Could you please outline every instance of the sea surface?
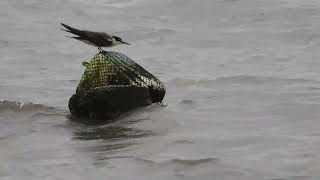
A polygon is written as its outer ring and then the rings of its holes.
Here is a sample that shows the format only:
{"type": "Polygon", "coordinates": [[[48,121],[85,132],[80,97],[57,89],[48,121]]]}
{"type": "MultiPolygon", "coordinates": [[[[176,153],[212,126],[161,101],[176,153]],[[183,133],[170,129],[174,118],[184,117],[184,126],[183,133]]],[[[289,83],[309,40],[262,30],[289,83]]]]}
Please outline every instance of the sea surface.
{"type": "Polygon", "coordinates": [[[103,179],[124,180],[320,180],[320,0],[24,0],[0,0],[0,180],[98,180],[103,179]],[[166,85],[167,93],[163,102],[166,106],[155,104],[128,112],[113,122],[99,125],[89,125],[73,121],[67,106],[69,98],[74,92],[84,69],[81,63],[89,60],[97,52],[96,48],[66,37],[67,33],[60,30],[62,22],[77,28],[112,33],[134,45],[113,47],[113,51],[124,53],[158,77],[166,85]]]}

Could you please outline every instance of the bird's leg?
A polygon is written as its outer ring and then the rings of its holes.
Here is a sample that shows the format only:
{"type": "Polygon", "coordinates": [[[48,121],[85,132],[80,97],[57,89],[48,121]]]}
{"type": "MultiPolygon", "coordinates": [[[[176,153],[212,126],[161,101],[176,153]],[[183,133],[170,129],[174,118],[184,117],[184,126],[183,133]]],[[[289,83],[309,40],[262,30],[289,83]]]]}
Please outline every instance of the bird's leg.
{"type": "Polygon", "coordinates": [[[99,52],[103,54],[104,53],[105,53],[107,52],[100,47],[98,47],[99,52]]]}

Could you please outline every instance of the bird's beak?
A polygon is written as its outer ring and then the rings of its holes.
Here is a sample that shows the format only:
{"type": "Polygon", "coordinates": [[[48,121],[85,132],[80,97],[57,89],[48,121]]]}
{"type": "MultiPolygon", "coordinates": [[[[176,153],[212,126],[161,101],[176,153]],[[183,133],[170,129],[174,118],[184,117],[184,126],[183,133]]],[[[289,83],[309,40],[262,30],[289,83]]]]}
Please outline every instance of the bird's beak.
{"type": "Polygon", "coordinates": [[[128,43],[126,43],[128,42],[121,41],[121,43],[129,45],[132,45],[128,43]]]}

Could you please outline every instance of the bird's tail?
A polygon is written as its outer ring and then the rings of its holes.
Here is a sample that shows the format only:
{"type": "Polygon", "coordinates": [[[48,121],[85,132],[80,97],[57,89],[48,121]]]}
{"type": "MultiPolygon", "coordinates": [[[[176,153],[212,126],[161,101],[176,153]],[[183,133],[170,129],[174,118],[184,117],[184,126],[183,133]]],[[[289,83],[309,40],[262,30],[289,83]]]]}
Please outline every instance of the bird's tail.
{"type": "Polygon", "coordinates": [[[83,38],[79,37],[67,36],[65,37],[67,37],[79,40],[83,40],[81,39],[83,38]]]}
{"type": "Polygon", "coordinates": [[[71,27],[65,24],[61,23],[61,25],[65,27],[67,29],[60,29],[62,30],[70,33],[75,34],[80,36],[82,33],[82,31],[71,27]]]}

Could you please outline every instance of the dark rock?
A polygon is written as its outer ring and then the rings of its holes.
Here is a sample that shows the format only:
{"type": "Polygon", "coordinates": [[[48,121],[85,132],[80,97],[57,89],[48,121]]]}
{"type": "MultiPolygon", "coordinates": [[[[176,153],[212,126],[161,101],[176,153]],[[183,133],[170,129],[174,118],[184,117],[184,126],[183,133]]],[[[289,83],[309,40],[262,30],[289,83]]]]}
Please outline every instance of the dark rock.
{"type": "Polygon", "coordinates": [[[147,87],[129,86],[111,86],[109,87],[99,88],[92,90],[84,95],[85,94],[75,94],[70,98],[69,103],[69,108],[71,113],[76,116],[81,117],[88,117],[92,119],[108,119],[113,118],[118,116],[122,113],[134,108],[148,105],[152,104],[148,88],[147,87]]]}

